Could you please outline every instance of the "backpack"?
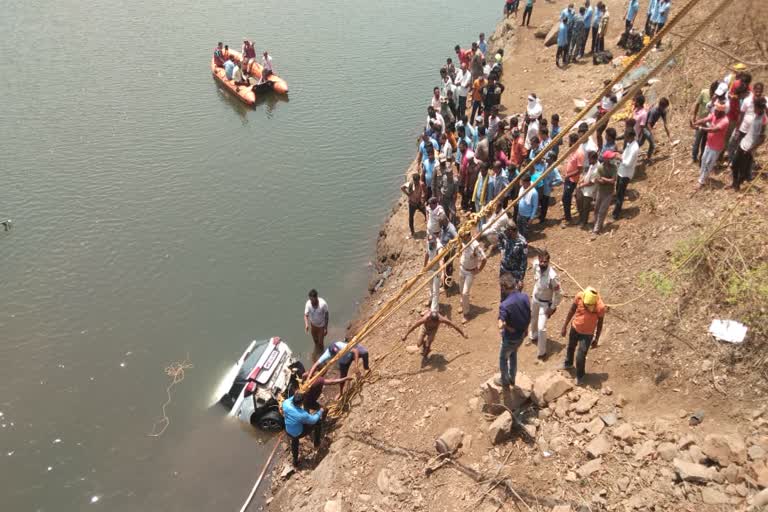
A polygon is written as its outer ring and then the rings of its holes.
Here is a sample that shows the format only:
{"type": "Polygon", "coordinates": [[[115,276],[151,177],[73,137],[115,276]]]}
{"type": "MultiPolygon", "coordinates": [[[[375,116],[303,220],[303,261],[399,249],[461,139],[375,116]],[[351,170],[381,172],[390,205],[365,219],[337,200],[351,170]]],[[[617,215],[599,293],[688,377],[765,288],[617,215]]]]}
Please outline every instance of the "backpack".
{"type": "Polygon", "coordinates": [[[607,51],[600,52],[596,52],[593,56],[593,63],[594,65],[611,63],[610,62],[614,59],[611,53],[607,51]]]}

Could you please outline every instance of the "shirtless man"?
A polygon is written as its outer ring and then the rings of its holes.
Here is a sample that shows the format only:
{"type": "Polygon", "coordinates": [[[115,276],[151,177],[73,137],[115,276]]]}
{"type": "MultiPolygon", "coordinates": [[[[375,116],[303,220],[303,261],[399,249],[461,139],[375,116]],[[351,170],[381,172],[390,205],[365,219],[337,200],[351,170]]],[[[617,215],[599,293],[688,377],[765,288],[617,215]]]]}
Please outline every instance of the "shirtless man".
{"type": "Polygon", "coordinates": [[[403,342],[416,327],[422,326],[419,337],[418,346],[422,347],[422,359],[421,366],[425,366],[437,331],[441,323],[445,324],[453,328],[465,338],[468,338],[464,331],[449,319],[440,314],[436,311],[428,311],[418,321],[411,325],[405,334],[401,338],[403,342]]]}

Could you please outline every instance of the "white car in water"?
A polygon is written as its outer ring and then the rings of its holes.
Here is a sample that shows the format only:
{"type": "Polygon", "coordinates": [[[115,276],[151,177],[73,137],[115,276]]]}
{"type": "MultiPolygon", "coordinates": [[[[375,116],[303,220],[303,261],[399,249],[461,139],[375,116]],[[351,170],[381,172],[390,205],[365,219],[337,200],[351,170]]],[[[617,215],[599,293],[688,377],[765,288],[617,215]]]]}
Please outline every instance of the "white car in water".
{"type": "Polygon", "coordinates": [[[223,405],[227,410],[229,416],[233,416],[262,430],[273,432],[281,430],[284,425],[282,416],[279,410],[279,398],[285,398],[294,390],[297,383],[292,369],[297,366],[289,346],[278,337],[274,337],[266,341],[253,341],[221,381],[214,395],[214,402],[223,405]]]}

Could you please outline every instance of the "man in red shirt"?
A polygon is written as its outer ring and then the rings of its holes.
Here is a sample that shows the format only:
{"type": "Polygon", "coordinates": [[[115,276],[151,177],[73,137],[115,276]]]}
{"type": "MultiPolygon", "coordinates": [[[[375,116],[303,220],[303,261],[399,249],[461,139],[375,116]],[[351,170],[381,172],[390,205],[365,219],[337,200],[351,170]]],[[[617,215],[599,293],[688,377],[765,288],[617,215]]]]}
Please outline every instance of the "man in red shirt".
{"type": "Polygon", "coordinates": [[[726,114],[728,107],[725,103],[717,101],[714,105],[713,113],[706,117],[698,120],[694,124],[694,128],[698,128],[707,133],[707,138],[705,150],[701,160],[700,176],[698,181],[697,188],[700,188],[705,185],[709,174],[713,169],[726,145],[726,141],[729,124],[729,120],[726,114]]]}
{"type": "Polygon", "coordinates": [[[473,53],[471,49],[462,49],[459,45],[455,45],[455,52],[459,60],[460,64],[465,64],[468,69],[471,63],[471,60],[473,53]]]}
{"type": "MultiPolygon", "coordinates": [[[[582,146],[578,145],[576,151],[569,156],[566,163],[562,201],[564,210],[564,222],[562,227],[565,227],[572,222],[571,209],[573,194],[576,188],[585,159],[584,151],[582,146]]],[[[578,142],[579,136],[577,133],[569,133],[569,144],[572,148],[578,142]]]]}

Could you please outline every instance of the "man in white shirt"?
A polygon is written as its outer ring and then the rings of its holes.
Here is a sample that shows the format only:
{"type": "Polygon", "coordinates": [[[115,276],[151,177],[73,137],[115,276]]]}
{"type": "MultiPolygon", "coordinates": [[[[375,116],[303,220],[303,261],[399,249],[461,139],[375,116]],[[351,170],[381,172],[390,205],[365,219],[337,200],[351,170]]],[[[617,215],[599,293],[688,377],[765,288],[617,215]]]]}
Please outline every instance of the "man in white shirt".
{"type": "Polygon", "coordinates": [[[738,192],[742,183],[751,178],[754,152],[757,147],[764,143],[765,139],[766,124],[768,124],[768,116],[766,116],[766,98],[762,96],[755,100],[754,107],[754,112],[747,117],[745,115],[745,120],[749,121],[749,125],[736,150],[732,164],[732,175],[733,177],[732,188],[738,192]]]}
{"type": "Polygon", "coordinates": [[[524,145],[526,149],[531,150],[531,142],[534,137],[538,137],[539,131],[539,118],[529,119],[527,132],[524,145]]]}
{"type": "Polygon", "coordinates": [[[538,259],[533,262],[534,278],[534,285],[531,300],[531,320],[529,333],[531,341],[537,343],[538,353],[538,359],[542,361],[547,357],[547,341],[546,324],[548,319],[555,313],[562,298],[559,276],[550,264],[550,255],[546,249],[541,249],[538,259]]]}
{"type": "Polygon", "coordinates": [[[268,51],[264,51],[263,54],[263,60],[262,64],[263,68],[263,72],[266,71],[274,72],[273,67],[272,58],[268,53],[268,51]]]}
{"type": "Polygon", "coordinates": [[[472,78],[471,74],[467,69],[467,65],[462,62],[460,70],[457,71],[454,82],[457,88],[458,102],[458,117],[460,118],[466,114],[466,102],[469,89],[472,82],[472,78]]]}
{"type": "Polygon", "coordinates": [[[614,220],[618,220],[620,215],[629,182],[633,179],[637,162],[639,151],[639,147],[634,130],[628,130],[625,135],[625,145],[618,171],[616,190],[615,207],[612,215],[614,220]]]}
{"type": "Polygon", "coordinates": [[[443,207],[439,204],[438,197],[433,195],[427,202],[427,220],[426,224],[427,232],[427,237],[432,236],[439,237],[441,230],[441,218],[446,217],[446,213],[443,207]]]}
{"type": "Polygon", "coordinates": [[[316,350],[320,353],[324,348],[324,339],[328,332],[329,318],[329,311],[326,301],[318,296],[318,292],[313,288],[308,294],[309,300],[306,302],[304,314],[305,331],[311,334],[316,350]]]}
{"type": "Polygon", "coordinates": [[[462,246],[462,250],[460,258],[460,283],[461,303],[460,314],[462,314],[462,323],[466,323],[469,319],[470,301],[470,293],[474,278],[485,267],[487,260],[486,255],[476,240],[470,241],[472,238],[470,233],[465,233],[461,236],[462,246]]]}
{"type": "MultiPolygon", "coordinates": [[[[431,312],[438,312],[439,308],[439,293],[441,282],[441,272],[435,272],[430,287],[430,296],[428,302],[431,312]]],[[[424,258],[424,267],[426,268],[428,262],[435,258],[443,247],[441,243],[439,234],[437,235],[428,235],[427,244],[427,251],[424,258]]],[[[433,272],[439,267],[439,262],[437,266],[428,271],[433,272]]]]}
{"type": "Polygon", "coordinates": [[[577,184],[576,189],[577,209],[579,213],[579,226],[586,227],[593,202],[597,186],[596,184],[598,159],[596,151],[590,151],[585,160],[588,164],[588,168],[582,173],[577,184]]]}

